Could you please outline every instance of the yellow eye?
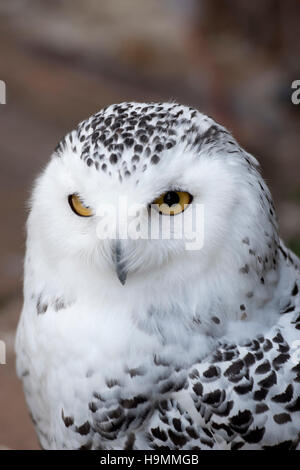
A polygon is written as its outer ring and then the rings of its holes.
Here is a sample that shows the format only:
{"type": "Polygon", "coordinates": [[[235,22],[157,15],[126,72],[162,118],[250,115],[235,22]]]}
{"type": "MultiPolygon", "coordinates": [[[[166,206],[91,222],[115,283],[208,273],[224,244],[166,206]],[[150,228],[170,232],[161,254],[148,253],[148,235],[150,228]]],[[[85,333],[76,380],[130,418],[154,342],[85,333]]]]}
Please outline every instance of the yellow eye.
{"type": "Polygon", "coordinates": [[[184,211],[189,204],[191,203],[193,198],[192,195],[187,192],[177,191],[168,191],[160,196],[153,202],[157,207],[158,211],[162,214],[167,215],[176,215],[184,211]]]}
{"type": "Polygon", "coordinates": [[[89,217],[93,214],[91,209],[85,206],[80,199],[80,198],[77,194],[73,194],[69,196],[68,200],[72,210],[78,215],[84,217],[89,217]]]}

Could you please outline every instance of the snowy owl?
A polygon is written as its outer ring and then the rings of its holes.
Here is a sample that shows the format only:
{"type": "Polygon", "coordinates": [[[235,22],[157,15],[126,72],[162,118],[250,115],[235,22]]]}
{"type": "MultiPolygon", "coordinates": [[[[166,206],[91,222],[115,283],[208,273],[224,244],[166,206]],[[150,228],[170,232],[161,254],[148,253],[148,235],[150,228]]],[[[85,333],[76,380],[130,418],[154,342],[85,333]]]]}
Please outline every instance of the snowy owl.
{"type": "Polygon", "coordinates": [[[173,103],[143,103],[129,102],[109,106],[82,122],[60,142],[34,187],[28,220],[24,284],[24,304],[16,336],[17,372],[23,383],[26,399],[41,446],[46,449],[297,449],[300,438],[300,264],[279,238],[274,207],[269,190],[260,174],[258,161],[243,149],[226,129],[193,108],[173,103]],[[202,222],[197,229],[202,232],[203,242],[198,249],[187,249],[186,236],[172,237],[174,225],[184,213],[185,224],[190,224],[197,206],[202,207],[202,222]],[[169,220],[169,237],[119,237],[120,230],[131,225],[148,227],[169,220]],[[115,236],[100,236],[98,228],[104,217],[99,208],[106,205],[123,216],[109,219],[110,228],[115,225],[115,236]],[[125,216],[118,208],[122,198],[140,209],[125,216]]]}

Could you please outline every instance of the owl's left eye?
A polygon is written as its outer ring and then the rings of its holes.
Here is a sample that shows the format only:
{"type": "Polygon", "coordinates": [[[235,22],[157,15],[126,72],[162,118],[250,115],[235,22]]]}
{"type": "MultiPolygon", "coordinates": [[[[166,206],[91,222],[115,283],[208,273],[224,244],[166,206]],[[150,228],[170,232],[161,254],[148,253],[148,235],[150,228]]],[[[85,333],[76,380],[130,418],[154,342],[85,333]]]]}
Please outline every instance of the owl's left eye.
{"type": "Polygon", "coordinates": [[[179,191],[167,191],[160,196],[154,200],[153,204],[157,207],[157,209],[161,214],[173,216],[183,212],[192,201],[193,200],[193,196],[187,192],[179,191]]]}
{"type": "Polygon", "coordinates": [[[74,213],[75,213],[79,216],[85,217],[89,217],[93,215],[92,211],[89,207],[85,206],[78,195],[79,194],[71,194],[73,195],[69,195],[68,199],[70,206],[74,213]]]}

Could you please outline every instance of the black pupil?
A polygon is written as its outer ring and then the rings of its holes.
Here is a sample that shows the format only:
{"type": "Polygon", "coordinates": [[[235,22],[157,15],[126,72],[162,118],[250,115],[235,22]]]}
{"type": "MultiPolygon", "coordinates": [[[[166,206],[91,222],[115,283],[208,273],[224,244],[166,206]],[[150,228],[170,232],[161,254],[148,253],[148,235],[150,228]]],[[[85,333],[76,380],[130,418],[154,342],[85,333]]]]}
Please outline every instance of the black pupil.
{"type": "Polygon", "coordinates": [[[178,193],[174,191],[168,191],[164,196],[163,202],[169,206],[171,206],[175,204],[178,204],[180,200],[178,193]]]}

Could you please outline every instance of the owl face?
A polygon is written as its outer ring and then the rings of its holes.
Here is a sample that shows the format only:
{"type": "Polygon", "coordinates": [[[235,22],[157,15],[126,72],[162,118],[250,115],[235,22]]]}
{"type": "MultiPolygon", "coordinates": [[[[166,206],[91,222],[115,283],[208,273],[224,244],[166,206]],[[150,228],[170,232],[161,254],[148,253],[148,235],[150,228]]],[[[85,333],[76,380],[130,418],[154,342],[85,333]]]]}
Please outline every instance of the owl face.
{"type": "Polygon", "coordinates": [[[241,235],[244,227],[253,225],[259,206],[254,190],[257,181],[256,160],[240,149],[236,142],[226,130],[196,110],[175,104],[152,104],[125,103],[111,106],[83,122],[60,143],[44,172],[38,179],[33,195],[31,217],[36,223],[29,223],[29,229],[39,241],[43,254],[57,263],[63,260],[95,270],[103,277],[117,279],[124,285],[142,274],[145,278],[170,276],[175,279],[182,277],[183,268],[193,276],[205,276],[210,268],[219,264],[226,252],[230,253],[235,242],[241,235]]]}

